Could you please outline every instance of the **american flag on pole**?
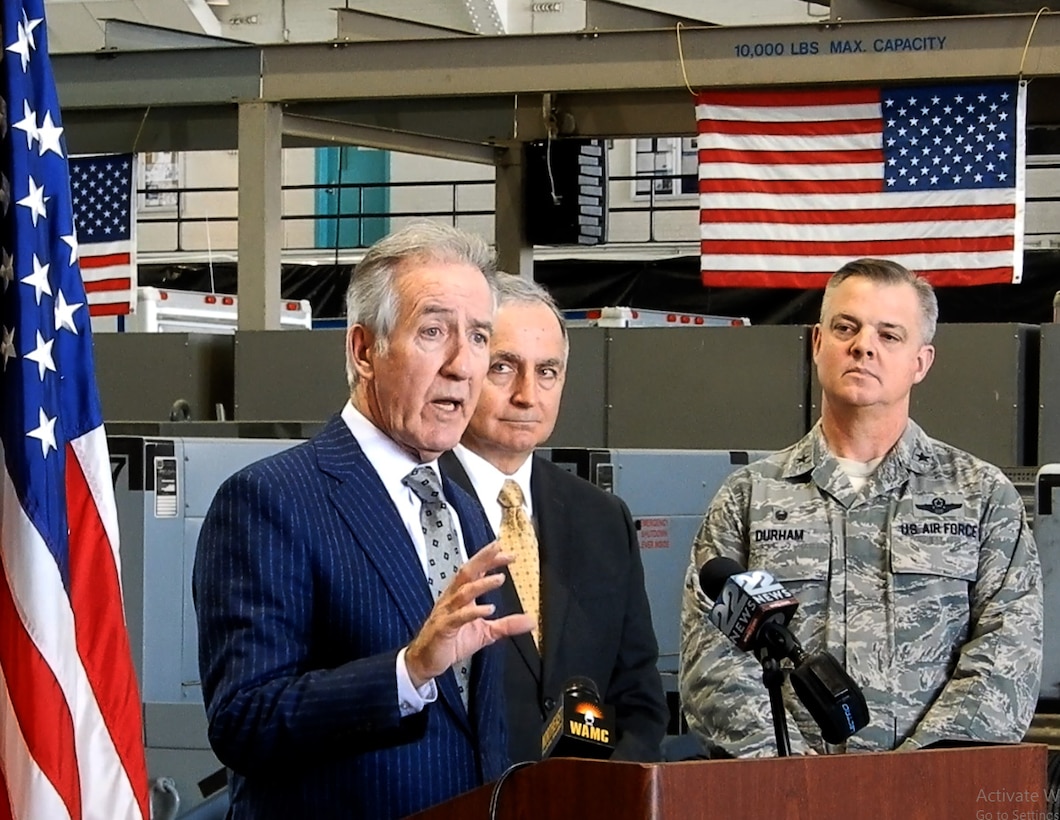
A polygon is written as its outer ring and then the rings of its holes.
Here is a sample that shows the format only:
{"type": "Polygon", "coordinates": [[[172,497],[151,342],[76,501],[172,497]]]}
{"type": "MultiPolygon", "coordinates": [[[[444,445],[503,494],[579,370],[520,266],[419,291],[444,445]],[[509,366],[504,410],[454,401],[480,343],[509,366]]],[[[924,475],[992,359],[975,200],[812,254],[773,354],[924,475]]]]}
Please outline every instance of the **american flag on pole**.
{"type": "Polygon", "coordinates": [[[892,259],[944,286],[1019,282],[1022,274],[1025,184],[1025,89],[1022,83],[1002,82],[906,87],[767,91],[703,92],[697,96],[702,281],[708,286],[823,288],[830,274],[853,258],[872,257],[892,259]]]}
{"type": "Polygon", "coordinates": [[[58,101],[47,55],[43,0],[3,0],[0,34],[0,341],[2,492],[0,519],[0,818],[22,820],[148,818],[147,784],[138,693],[121,600],[117,519],[106,440],[94,375],[90,321],[79,271],[66,155],[58,101]]]}
{"type": "Polygon", "coordinates": [[[135,301],[136,286],[134,154],[71,157],[69,167],[76,231],[80,244],[78,251],[87,299],[91,316],[124,315],[129,313],[135,301]]]}

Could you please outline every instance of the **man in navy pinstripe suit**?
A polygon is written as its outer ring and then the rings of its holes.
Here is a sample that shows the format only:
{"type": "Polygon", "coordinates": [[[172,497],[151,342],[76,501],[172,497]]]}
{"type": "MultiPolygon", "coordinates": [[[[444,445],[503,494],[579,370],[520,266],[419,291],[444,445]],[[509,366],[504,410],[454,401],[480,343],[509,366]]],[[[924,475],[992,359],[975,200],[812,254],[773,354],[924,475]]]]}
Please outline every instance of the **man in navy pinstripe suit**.
{"type": "Polygon", "coordinates": [[[494,545],[473,500],[445,478],[440,485],[466,560],[436,602],[428,587],[428,549],[420,523],[420,501],[402,481],[419,465],[437,469],[437,456],[457,444],[475,406],[489,361],[489,343],[495,304],[489,253],[482,241],[445,226],[424,222],[387,237],[368,250],[351,281],[347,299],[346,361],[351,398],[341,413],[310,441],[242,470],[222,485],[205,519],[196,554],[193,588],[199,628],[200,667],[211,743],[220,760],[232,770],[230,818],[393,818],[423,809],[499,776],[507,765],[498,639],[530,631],[530,617],[520,614],[493,619],[495,596],[511,558],[494,545]],[[466,707],[452,666],[470,668],[466,707]]]}

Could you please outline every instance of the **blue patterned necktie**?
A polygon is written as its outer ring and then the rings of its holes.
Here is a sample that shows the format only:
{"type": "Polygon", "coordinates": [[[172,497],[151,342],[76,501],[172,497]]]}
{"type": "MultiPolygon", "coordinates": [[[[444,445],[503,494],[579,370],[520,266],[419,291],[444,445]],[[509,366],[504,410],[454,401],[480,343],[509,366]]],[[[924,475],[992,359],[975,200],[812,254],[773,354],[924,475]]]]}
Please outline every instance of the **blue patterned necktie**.
{"type": "MultiPolygon", "coordinates": [[[[427,581],[436,602],[458,571],[462,563],[460,548],[452,516],[442,495],[440,481],[436,472],[429,466],[419,465],[401,481],[421,500],[420,522],[425,541],[428,570],[427,581]]],[[[462,700],[466,709],[468,701],[470,658],[458,660],[453,667],[462,700]]]]}

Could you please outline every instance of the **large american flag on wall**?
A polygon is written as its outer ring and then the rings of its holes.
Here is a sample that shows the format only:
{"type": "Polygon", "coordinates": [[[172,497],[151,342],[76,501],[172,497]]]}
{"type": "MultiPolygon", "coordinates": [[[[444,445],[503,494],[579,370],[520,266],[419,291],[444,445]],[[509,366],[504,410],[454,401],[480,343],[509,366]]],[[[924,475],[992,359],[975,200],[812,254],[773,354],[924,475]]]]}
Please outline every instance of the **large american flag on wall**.
{"type": "Polygon", "coordinates": [[[0,530],[0,819],[148,818],[147,782],[138,694],[121,600],[117,516],[101,409],[94,378],[90,321],[79,270],[63,127],[47,53],[43,0],[3,0],[0,22],[0,261],[0,381],[0,454],[2,458],[0,530]]]}
{"type": "Polygon", "coordinates": [[[135,303],[136,285],[135,234],[135,158],[133,154],[120,155],[80,156],[69,159],[69,167],[80,264],[91,316],[127,315],[135,303]]]}
{"type": "Polygon", "coordinates": [[[863,257],[888,257],[925,276],[936,286],[1020,282],[1022,270],[1025,181],[1025,89],[1022,83],[1007,81],[892,88],[826,88],[811,90],[704,92],[697,95],[702,281],[707,286],[822,288],[830,274],[850,260],[863,257]]]}

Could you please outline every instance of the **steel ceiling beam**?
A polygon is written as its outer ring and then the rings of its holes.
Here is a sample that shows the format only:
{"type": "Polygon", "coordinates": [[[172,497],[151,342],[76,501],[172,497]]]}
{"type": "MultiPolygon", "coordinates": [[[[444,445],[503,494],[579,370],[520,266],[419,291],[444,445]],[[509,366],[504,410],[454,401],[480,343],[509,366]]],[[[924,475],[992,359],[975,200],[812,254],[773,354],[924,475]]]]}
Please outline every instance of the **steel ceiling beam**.
{"type": "Polygon", "coordinates": [[[334,145],[353,145],[488,165],[496,164],[499,149],[493,146],[424,135],[308,117],[287,113],[283,116],[282,129],[284,136],[300,137],[313,142],[334,145]]]}
{"type": "MultiPolygon", "coordinates": [[[[155,132],[155,145],[171,140],[169,151],[184,149],[180,112],[187,106],[200,118],[215,107],[220,131],[230,135],[234,103],[257,101],[281,104],[288,114],[315,116],[326,108],[330,120],[483,143],[531,140],[544,136],[543,99],[549,94],[554,108],[571,113],[571,134],[613,137],[693,132],[692,107],[684,76],[694,88],[915,82],[1017,76],[1042,78],[1030,85],[1031,122],[1060,124],[1053,102],[1060,73],[1060,14],[1046,12],[1038,20],[1028,47],[1033,15],[815,23],[769,26],[682,28],[683,69],[675,30],[650,30],[359,43],[340,43],[57,56],[53,60],[71,143],[78,128],[93,126],[97,145],[113,112],[127,108],[148,112],[147,122],[166,126],[155,132]],[[903,44],[920,50],[894,50],[903,44]],[[461,111],[472,112],[462,124],[461,111]]],[[[131,139],[129,116],[118,123],[124,143],[131,139]]]]}

